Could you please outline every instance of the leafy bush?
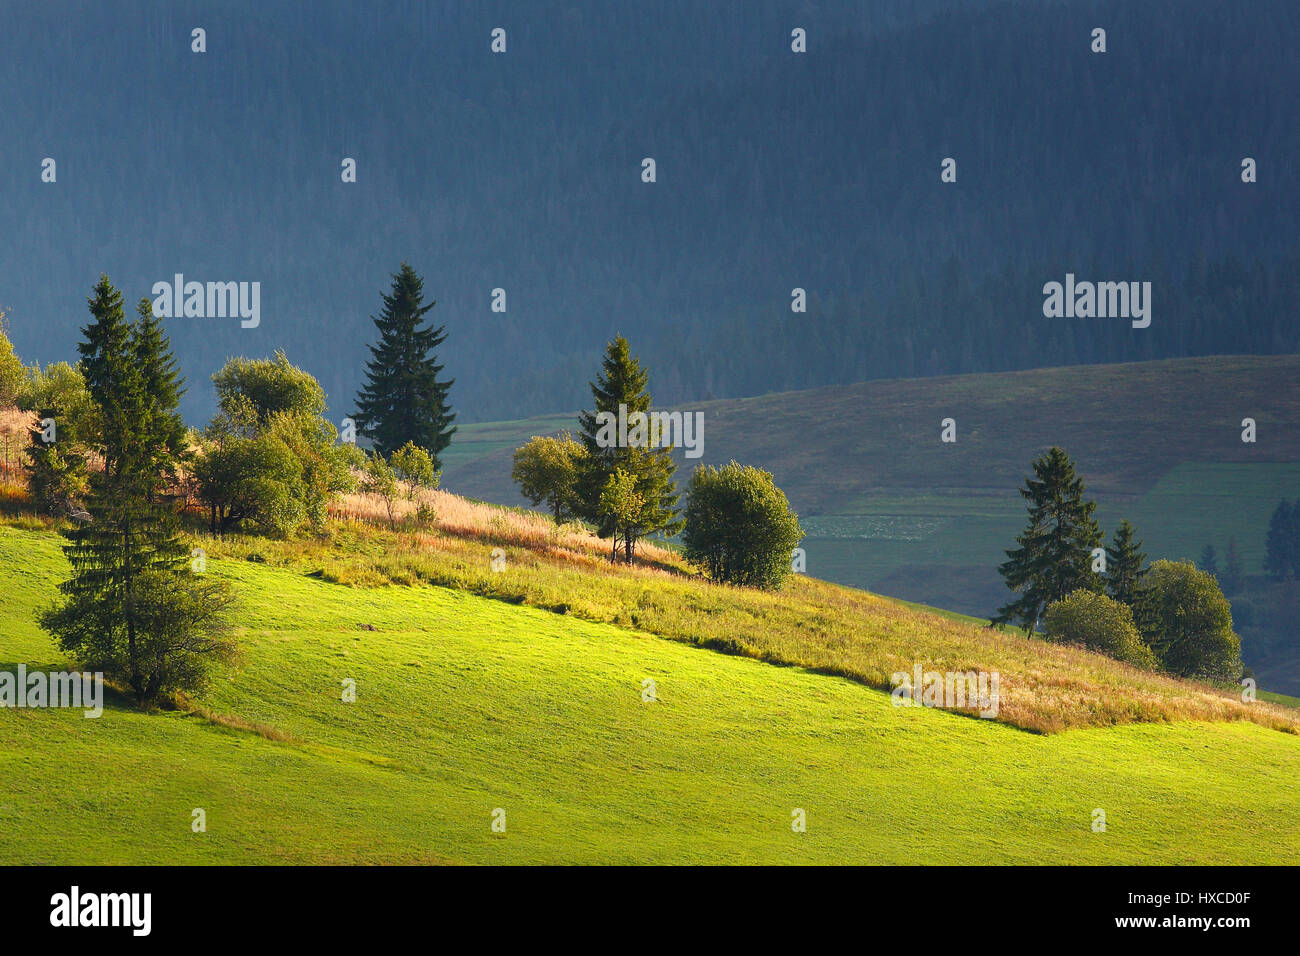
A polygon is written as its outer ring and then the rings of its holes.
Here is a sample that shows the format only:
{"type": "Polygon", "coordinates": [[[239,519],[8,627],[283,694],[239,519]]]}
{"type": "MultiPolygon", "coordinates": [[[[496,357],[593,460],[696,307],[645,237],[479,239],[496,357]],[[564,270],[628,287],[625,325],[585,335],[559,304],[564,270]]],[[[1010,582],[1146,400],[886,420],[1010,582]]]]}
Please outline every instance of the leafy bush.
{"type": "Polygon", "coordinates": [[[333,424],[321,417],[298,413],[281,412],[272,417],[266,431],[268,436],[281,442],[297,460],[301,510],[314,532],[320,533],[324,530],[330,501],[340,494],[353,490],[356,485],[350,466],[356,461],[355,446],[335,444],[337,431],[333,424]]]}
{"type": "Polygon", "coordinates": [[[778,589],[791,571],[792,550],[804,536],[797,517],[790,509],[786,495],[775,485],[770,473],[755,468],[741,466],[734,461],[723,467],[701,466],[693,473],[689,487],[682,540],[687,559],[703,567],[712,579],[733,584],[778,589]]]}
{"type": "Polygon", "coordinates": [[[97,407],[88,390],[84,376],[79,370],[63,362],[49,364],[43,372],[38,365],[26,370],[26,377],[17,395],[17,402],[22,409],[35,413],[39,419],[52,418],[55,425],[55,441],[47,444],[42,435],[43,425],[39,422],[29,436],[26,451],[28,486],[34,502],[41,511],[53,515],[62,515],[80,507],[89,492],[88,449],[98,427],[97,407]]]}
{"type": "Polygon", "coordinates": [[[324,391],[310,374],[291,365],[282,351],[271,360],[232,359],[212,378],[217,389],[219,411],[205,431],[194,468],[199,497],[210,508],[213,532],[223,533],[249,519],[279,534],[291,535],[306,523],[319,533],[324,527],[331,499],[356,487],[350,468],[359,461],[355,447],[336,445],[337,429],[321,415],[325,407],[324,391]]]}
{"type": "Polygon", "coordinates": [[[1155,653],[1164,669],[1175,675],[1221,683],[1237,682],[1241,677],[1240,638],[1233,630],[1231,608],[1214,577],[1189,563],[1163,560],[1154,563],[1142,579],[1134,609],[1134,614],[1139,632],[1155,653]]]}
{"type": "Polygon", "coordinates": [[[535,506],[544,501],[553,514],[557,525],[579,513],[578,486],[580,470],[587,457],[587,450],[566,431],[558,437],[535,436],[514,452],[511,478],[519,486],[522,494],[535,506]]]}
{"type": "Polygon", "coordinates": [[[3,320],[4,312],[0,310],[0,407],[9,406],[15,403],[27,373],[21,361],[15,353],[12,344],[7,335],[3,320]]]}
{"type": "Polygon", "coordinates": [[[428,527],[433,525],[437,519],[437,509],[425,501],[418,504],[414,518],[415,524],[420,527],[428,527]]]}
{"type": "Polygon", "coordinates": [[[436,488],[440,481],[440,472],[436,471],[432,456],[428,451],[409,441],[390,455],[389,463],[397,478],[407,483],[408,487],[407,495],[410,500],[414,500],[419,487],[436,488]]]}
{"type": "Polygon", "coordinates": [[[399,493],[397,476],[392,467],[380,452],[374,451],[366,460],[363,471],[362,490],[366,493],[377,496],[384,502],[390,525],[394,529],[396,529],[395,503],[399,493]]]}
{"type": "Polygon", "coordinates": [[[292,365],[283,351],[277,351],[273,359],[232,358],[212,378],[216,390],[220,412],[232,420],[251,420],[257,424],[265,426],[276,413],[298,414],[310,417],[322,416],[326,407],[325,393],[315,378],[309,373],[292,365]]]}
{"type": "Polygon", "coordinates": [[[1145,669],[1154,670],[1159,666],[1154,653],[1141,639],[1131,609],[1107,596],[1087,589],[1079,589],[1046,608],[1045,621],[1047,638],[1055,642],[1080,646],[1145,669]]]}
{"type": "Polygon", "coordinates": [[[195,477],[200,498],[210,508],[211,530],[220,535],[249,519],[272,533],[287,535],[293,533],[306,518],[306,492],[302,477],[302,466],[290,448],[275,435],[263,435],[251,438],[238,435],[222,435],[214,437],[201,448],[195,463],[195,477]]]}

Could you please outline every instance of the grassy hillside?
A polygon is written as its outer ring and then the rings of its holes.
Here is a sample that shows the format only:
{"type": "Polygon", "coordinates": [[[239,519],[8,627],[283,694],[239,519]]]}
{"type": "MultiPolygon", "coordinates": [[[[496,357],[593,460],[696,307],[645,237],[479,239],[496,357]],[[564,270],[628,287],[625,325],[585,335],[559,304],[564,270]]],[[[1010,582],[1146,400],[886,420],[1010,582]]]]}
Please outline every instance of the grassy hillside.
{"type": "MultiPolygon", "coordinates": [[[[330,582],[319,562],[287,566],[215,557],[209,571],[234,581],[243,602],[242,665],[218,680],[194,711],[147,714],[115,701],[98,721],[71,712],[0,710],[0,857],[8,862],[615,863],[1041,862],[1300,863],[1295,821],[1300,818],[1300,738],[1248,722],[1136,724],[1041,735],[936,710],[894,708],[888,695],[851,680],[709,651],[639,632],[433,586],[347,586],[330,582]],[[340,701],[342,679],[357,680],[357,703],[340,701]],[[208,831],[191,833],[191,810],[206,810],[208,831]],[[506,810],[507,833],[489,830],[494,808],[506,810]],[[807,833],[790,831],[794,808],[807,812],[807,833]],[[1091,832],[1093,809],[1106,811],[1107,833],[1091,832]],[[640,700],[645,678],[656,681],[658,702],[640,700]]],[[[59,667],[64,662],[32,619],[64,571],[57,538],[47,530],[0,527],[0,666],[59,667]]]]}
{"type": "MultiPolygon", "coordinates": [[[[973,620],[797,575],[778,593],[710,584],[692,571],[672,551],[645,546],[635,567],[609,564],[606,541],[570,527],[556,528],[548,517],[468,502],[447,493],[426,493],[422,501],[439,514],[435,530],[391,529],[376,521],[380,507],[364,496],[351,496],[336,512],[341,518],[328,540],[307,539],[285,542],[238,538],[216,542],[200,539],[213,556],[245,558],[319,576],[326,581],[360,586],[432,584],[652,633],[658,636],[775,663],[807,667],[889,690],[893,673],[911,670],[917,662],[941,671],[997,671],[1001,676],[999,720],[1039,733],[1131,722],[1194,719],[1244,719],[1295,732],[1300,729],[1300,716],[1288,709],[1242,703],[1238,695],[1125,667],[1108,658],[1030,639],[1013,630],[992,630],[973,620]],[[491,557],[498,550],[505,569],[494,570],[491,557]]],[[[409,519],[416,503],[402,502],[401,511],[409,519]]]]}
{"type": "MultiPolygon", "coordinates": [[[[810,574],[845,584],[985,617],[1007,597],[996,569],[1024,523],[1024,504],[1017,492],[1033,458],[1055,443],[1073,455],[1099,503],[1098,515],[1108,535],[1123,517],[1134,522],[1151,558],[1195,559],[1208,542],[1221,552],[1234,536],[1248,574],[1261,574],[1268,518],[1280,497],[1300,497],[1300,356],[1262,357],[1221,357],[890,381],[698,404],[705,416],[704,462],[735,460],[772,470],[810,535],[804,543],[810,574]],[[940,422],[951,416],[957,423],[957,443],[940,443],[940,422]],[[1259,424],[1256,444],[1241,442],[1241,420],[1249,416],[1259,424]]],[[[454,491],[491,501],[518,503],[518,493],[510,482],[510,450],[531,436],[574,427],[575,415],[463,427],[456,437],[462,448],[446,469],[445,484],[454,491]]],[[[1265,681],[1300,694],[1300,659],[1267,664],[1252,658],[1249,643],[1244,654],[1265,681]]]]}

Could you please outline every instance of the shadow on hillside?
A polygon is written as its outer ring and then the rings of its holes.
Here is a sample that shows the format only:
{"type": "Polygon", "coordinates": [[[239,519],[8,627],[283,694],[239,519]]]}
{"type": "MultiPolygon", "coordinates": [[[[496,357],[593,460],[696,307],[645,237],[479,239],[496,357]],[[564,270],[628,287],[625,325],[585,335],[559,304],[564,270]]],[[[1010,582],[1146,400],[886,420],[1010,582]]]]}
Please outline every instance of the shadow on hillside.
{"type": "Polygon", "coordinates": [[[616,569],[642,569],[657,570],[673,574],[687,579],[699,577],[682,563],[670,563],[666,561],[646,558],[639,555],[634,556],[633,562],[629,565],[621,559],[616,562],[609,562],[607,554],[604,559],[610,567],[616,569]]]}
{"type": "MultiPolygon", "coordinates": [[[[20,664],[28,676],[37,673],[51,674],[82,673],[65,662],[53,661],[47,662],[15,661],[0,661],[0,674],[12,674],[16,681],[20,664]]],[[[105,710],[127,710],[145,713],[149,708],[140,706],[130,691],[105,679],[103,685],[102,704],[105,710]]],[[[158,709],[169,709],[166,704],[158,709]]]]}

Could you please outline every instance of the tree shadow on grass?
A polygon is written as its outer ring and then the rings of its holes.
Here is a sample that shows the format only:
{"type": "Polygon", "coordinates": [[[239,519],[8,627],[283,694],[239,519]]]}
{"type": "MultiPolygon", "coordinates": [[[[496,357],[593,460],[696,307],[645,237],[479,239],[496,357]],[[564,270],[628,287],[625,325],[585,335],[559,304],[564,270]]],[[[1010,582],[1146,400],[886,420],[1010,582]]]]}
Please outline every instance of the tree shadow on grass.
{"type": "MultiPolygon", "coordinates": [[[[36,663],[29,661],[0,661],[0,674],[11,674],[16,682],[20,663],[29,677],[34,673],[53,674],[63,674],[68,673],[79,674],[86,673],[63,661],[53,661],[36,663]]],[[[140,705],[133,694],[128,689],[111,682],[106,678],[103,683],[101,703],[104,709],[125,710],[143,712],[149,709],[140,705]]],[[[67,708],[27,708],[23,710],[65,709],[67,708]]],[[[18,693],[25,693],[26,688],[18,688],[18,693]]],[[[0,710],[16,709],[0,706],[0,710]]]]}

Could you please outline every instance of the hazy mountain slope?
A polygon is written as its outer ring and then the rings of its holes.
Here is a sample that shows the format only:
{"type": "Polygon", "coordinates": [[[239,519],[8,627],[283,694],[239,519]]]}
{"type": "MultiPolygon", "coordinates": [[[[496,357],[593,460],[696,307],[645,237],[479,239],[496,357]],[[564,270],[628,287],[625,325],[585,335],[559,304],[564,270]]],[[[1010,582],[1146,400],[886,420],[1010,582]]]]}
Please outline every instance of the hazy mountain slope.
{"type": "Polygon", "coordinates": [[[406,257],[421,271],[450,334],[444,356],[462,421],[518,417],[523,410],[575,407],[603,341],[622,330],[660,371],[659,396],[668,402],[781,391],[868,379],[1209,353],[1297,351],[1296,180],[1285,171],[1300,142],[1286,109],[1299,76],[1292,46],[1300,11],[1290,0],[1262,0],[1245,9],[1206,0],[1075,3],[658,3],[649,7],[588,1],[465,5],[298,3],[12,5],[0,12],[1,214],[10,230],[0,249],[0,293],[19,352],[29,361],[68,359],[90,286],[106,270],[131,302],[178,272],[196,281],[261,281],[261,325],[195,317],[169,323],[190,387],[184,411],[196,423],[213,408],[208,377],[229,354],[264,355],[279,347],[323,380],[336,418],[351,410],[386,277],[406,257]],[[1066,274],[1153,282],[1153,325],[1043,319],[1041,286],[1066,274]],[[1109,29],[1109,52],[1089,53],[1089,31],[1100,22],[1109,29]],[[792,26],[808,29],[809,53],[789,52],[792,26]],[[508,28],[508,53],[488,52],[492,27],[508,28]],[[939,160],[957,158],[958,183],[939,183],[939,160]],[[1241,157],[1258,159],[1259,182],[1240,183],[1241,157]],[[192,27],[208,29],[208,53],[189,52],[192,27]],[[788,311],[794,286],[810,294],[807,314],[788,311]],[[339,182],[342,157],[358,160],[358,182],[339,182]],[[658,160],[658,183],[639,181],[644,156],[658,160]],[[509,312],[490,312],[490,291],[506,288],[509,312]],[[58,182],[40,182],[42,158],[58,160],[58,182]]]}

